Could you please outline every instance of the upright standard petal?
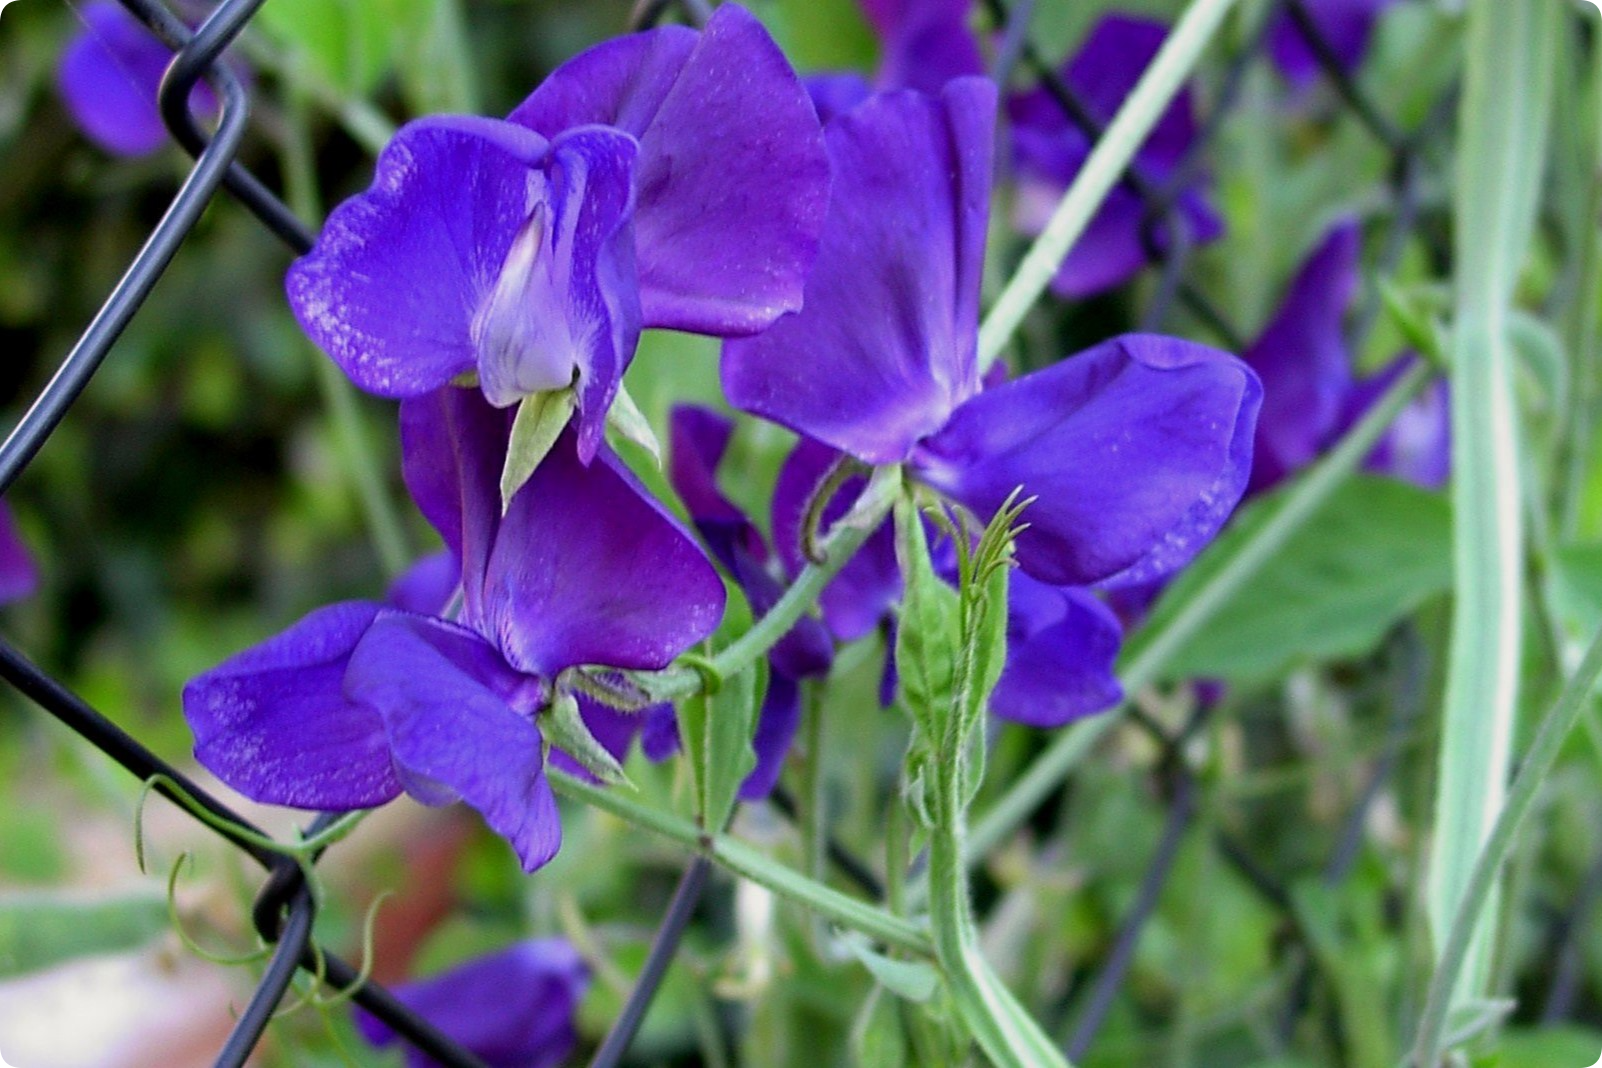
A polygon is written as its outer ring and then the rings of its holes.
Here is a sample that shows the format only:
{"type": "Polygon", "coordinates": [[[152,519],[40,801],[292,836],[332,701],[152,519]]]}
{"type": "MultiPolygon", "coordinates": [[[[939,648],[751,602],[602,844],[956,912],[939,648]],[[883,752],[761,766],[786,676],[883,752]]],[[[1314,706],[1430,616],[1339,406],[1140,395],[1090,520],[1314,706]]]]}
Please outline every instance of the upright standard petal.
{"type": "Polygon", "coordinates": [[[805,89],[761,24],[736,4],[721,5],[701,34],[669,27],[627,37],[591,49],[558,69],[509,118],[549,137],[583,123],[614,125],[640,139],[635,233],[644,324],[721,336],[751,335],[800,306],[806,273],[815,255],[828,197],[829,171],[818,120],[805,89]]]}
{"type": "Polygon", "coordinates": [[[965,78],[951,83],[938,99],[909,91],[881,94],[831,124],[825,132],[835,179],[822,246],[807,284],[805,306],[755,338],[727,342],[723,353],[722,380],[731,403],[874,464],[904,461],[918,440],[942,426],[955,407],[978,390],[976,339],[979,288],[991,178],[995,88],[985,79],[965,78]]]}
{"type": "Polygon", "coordinates": [[[991,711],[1002,718],[1042,728],[1057,727],[1114,705],[1122,696],[1122,689],[1112,669],[1121,644],[1121,628],[1114,613],[1085,590],[1047,586],[1018,571],[1010,579],[1007,662],[990,702],[991,711]]]}
{"type": "MultiPolygon", "coordinates": [[[[589,985],[589,970],[570,943],[554,938],[527,941],[467,962],[437,976],[394,988],[395,998],[493,1068],[556,1068],[565,1063],[577,1044],[576,1013],[589,985]]],[[[361,1011],[356,1020],[365,1040],[380,1047],[396,1043],[400,1036],[378,1019],[361,1011]]],[[[408,1068],[437,1068],[436,1061],[409,1047],[405,1058],[408,1068]]]]}
{"type": "MultiPolygon", "coordinates": [[[[1344,70],[1351,71],[1357,67],[1365,54],[1377,17],[1395,0],[1314,0],[1305,4],[1306,11],[1344,70]]],[[[1301,87],[1313,81],[1322,70],[1318,55],[1289,14],[1281,10],[1269,32],[1269,51],[1276,66],[1291,85],[1301,87]]]]}
{"type": "Polygon", "coordinates": [[[1352,386],[1351,358],[1343,331],[1346,313],[1357,290],[1360,232],[1354,219],[1337,224],[1307,259],[1292,282],[1275,317],[1242,357],[1259,374],[1265,395],[1258,423],[1250,490],[1258,493],[1305,467],[1322,452],[1336,426],[1352,386]]]}
{"type": "Polygon", "coordinates": [[[480,812],[488,825],[511,843],[526,871],[534,871],[556,854],[561,835],[554,797],[544,772],[543,740],[532,718],[540,696],[537,680],[519,679],[477,635],[442,621],[390,610],[378,615],[350,656],[344,682],[346,695],[381,716],[391,753],[409,793],[428,804],[460,798],[480,812]]]}
{"type": "Polygon", "coordinates": [[[506,457],[508,413],[494,409],[473,390],[445,389],[402,405],[402,457],[409,489],[451,548],[459,546],[463,561],[464,623],[488,638],[517,670],[547,677],[577,663],[636,669],[657,669],[716,629],[724,605],[724,588],[716,572],[688,534],[604,445],[588,467],[579,459],[574,432],[566,431],[502,514],[498,478],[506,457]]]}
{"type": "MultiPolygon", "coordinates": [[[[1039,233],[1090,154],[1091,138],[1071,121],[1051,94],[1043,88],[1011,97],[1007,102],[1019,175],[1014,221],[1026,233],[1039,233]]],[[[1161,251],[1173,236],[1158,231],[1148,240],[1145,232],[1147,206],[1131,190],[1115,188],[1053,277],[1052,289],[1061,296],[1079,298],[1103,291],[1127,280],[1150,260],[1152,246],[1161,251]]],[[[1063,72],[1063,78],[1078,94],[1092,116],[1103,124],[1111,120],[1163,43],[1167,30],[1158,22],[1112,13],[1098,22],[1063,72]]],[[[1136,154],[1136,164],[1151,181],[1167,183],[1189,151],[1197,135],[1190,91],[1184,88],[1170,104],[1136,154]]],[[[1198,244],[1217,239],[1224,226],[1204,195],[1204,181],[1189,182],[1177,201],[1189,243],[1198,244]]]]}
{"type": "MultiPolygon", "coordinates": [[[[108,0],[96,0],[80,9],[83,27],[64,51],[56,71],[57,88],[70,115],[87,137],[106,151],[118,156],[138,156],[153,152],[169,141],[158,107],[158,86],[174,54],[148,29],[119,4],[108,0]]],[[[198,82],[190,97],[190,110],[202,116],[216,114],[218,101],[210,87],[198,82]]]]}
{"type": "Polygon", "coordinates": [[[972,0],[865,0],[862,6],[877,30],[884,46],[879,83],[888,88],[908,88],[937,95],[947,83],[959,77],[984,74],[985,68],[978,42],[970,24],[972,0]]]}
{"type": "Polygon", "coordinates": [[[396,398],[423,394],[478,366],[473,324],[475,314],[494,287],[515,244],[542,203],[538,166],[548,148],[546,140],[521,127],[489,119],[447,117],[418,120],[403,127],[380,154],[371,188],[341,204],[330,216],[313,250],[293,264],[285,280],[290,304],[304,330],[361,389],[396,398]]]}
{"type": "Polygon", "coordinates": [[[1036,499],[1023,515],[1029,525],[1016,542],[1020,566],[1033,577],[1058,586],[1125,585],[1145,582],[1169,573],[1188,561],[1220,528],[1244,490],[1251,466],[1252,442],[1262,391],[1256,375],[1239,359],[1198,344],[1156,335],[1126,335],[973,398],[956,412],[948,426],[921,446],[911,464],[913,474],[988,520],[1017,488],[1036,499]]]}
{"type": "Polygon", "coordinates": [[[397,797],[403,788],[392,764],[383,720],[373,709],[345,695],[342,684],[351,655],[382,608],[377,604],[349,601],[315,611],[277,637],[237,655],[189,682],[183,690],[183,712],[196,739],[195,758],[224,782],[255,801],[309,809],[344,810],[376,806],[397,797]]]}

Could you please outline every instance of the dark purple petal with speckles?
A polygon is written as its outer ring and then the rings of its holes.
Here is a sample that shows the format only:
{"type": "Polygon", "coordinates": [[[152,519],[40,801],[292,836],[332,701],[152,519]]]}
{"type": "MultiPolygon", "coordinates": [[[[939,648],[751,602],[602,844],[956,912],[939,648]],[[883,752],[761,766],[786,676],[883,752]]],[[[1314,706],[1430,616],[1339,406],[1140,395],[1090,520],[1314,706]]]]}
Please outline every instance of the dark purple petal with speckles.
{"type": "Polygon", "coordinates": [[[939,428],[955,407],[979,388],[975,353],[979,287],[990,189],[995,87],[985,79],[965,78],[951,83],[938,99],[907,91],[881,94],[830,124],[825,133],[836,178],[821,250],[807,283],[805,307],[756,337],[725,343],[721,376],[731,403],[875,464],[903,461],[919,439],[939,428]]]}
{"type": "Polygon", "coordinates": [[[1154,335],[1126,335],[975,397],[958,410],[947,427],[923,444],[911,463],[914,475],[968,507],[987,521],[1017,487],[1036,499],[1024,513],[1025,530],[1016,543],[1020,566],[1034,577],[1057,586],[1138,584],[1170,573],[1189,560],[1216,534],[1246,487],[1261,389],[1255,374],[1237,358],[1196,343],[1154,335]]]}
{"type": "Polygon", "coordinates": [[[799,307],[806,273],[815,255],[828,196],[829,170],[818,120],[805,89],[761,24],[736,4],[721,5],[701,34],[668,26],[594,47],[561,67],[509,117],[549,137],[586,122],[613,125],[640,139],[635,232],[645,325],[723,336],[742,336],[762,330],[780,316],[799,307]]]}
{"type": "Polygon", "coordinates": [[[341,810],[372,807],[391,800],[402,791],[392,762],[383,722],[376,712],[345,695],[342,684],[351,655],[382,607],[369,602],[347,602],[316,610],[280,635],[235,656],[189,682],[183,693],[183,711],[195,738],[196,760],[237,791],[256,801],[308,809],[341,810]]]}

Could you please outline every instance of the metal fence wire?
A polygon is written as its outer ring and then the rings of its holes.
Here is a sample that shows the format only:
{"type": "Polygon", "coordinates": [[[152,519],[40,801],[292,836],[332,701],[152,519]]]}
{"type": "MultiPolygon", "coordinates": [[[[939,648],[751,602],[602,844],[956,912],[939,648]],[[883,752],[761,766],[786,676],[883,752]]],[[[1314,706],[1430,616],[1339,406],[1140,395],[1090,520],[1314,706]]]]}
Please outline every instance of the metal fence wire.
{"type": "MultiPolygon", "coordinates": [[[[193,32],[159,0],[119,0],[175,52],[161,84],[158,107],[170,134],[195,162],[156,227],[41,393],[0,446],[0,495],[4,494],[41,450],[109,353],[218,191],[225,188],[296,256],[310,251],[316,233],[236,159],[249,120],[250,96],[240,79],[217,60],[252,20],[266,0],[222,0],[193,32]],[[189,92],[204,77],[222,102],[216,132],[208,137],[188,111],[189,92]]],[[[341,991],[419,1051],[450,1068],[486,1068],[482,1062],[313,938],[317,906],[298,860],[260,847],[264,833],[179,769],[163,760],[0,637],[0,677],[151,789],[185,808],[196,805],[211,816],[204,824],[260,864],[268,873],[252,909],[253,926],[273,950],[259,982],[214,1062],[220,1068],[243,1066],[255,1050],[299,970],[341,991]]],[[[1237,101],[1245,69],[1263,50],[1272,20],[1287,12],[1322,67],[1340,105],[1354,115],[1391,157],[1392,225],[1378,273],[1390,274],[1418,221],[1418,192],[1423,146],[1450,111],[1450,92],[1413,134],[1400,132],[1351,77],[1301,0],[1275,0],[1262,14],[1261,28],[1231,56],[1189,156],[1166,184],[1153,180],[1132,162],[1120,182],[1146,205],[1145,242],[1160,273],[1141,325],[1156,328],[1176,302],[1235,352],[1243,346],[1242,332],[1183,275],[1193,245],[1177,199],[1237,101]]],[[[1135,942],[1173,865],[1179,840],[1193,822],[1193,785],[1178,739],[1139,719],[1163,747],[1160,775],[1171,821],[1109,956],[1091,983],[1091,996],[1068,1041],[1076,1059],[1089,1046],[1125,976],[1135,942]]],[[[686,868],[630,998],[591,1062],[592,1068],[612,1068],[623,1060],[707,884],[709,864],[699,857],[686,868]]],[[[1067,117],[1090,139],[1100,137],[1104,125],[1026,35],[1032,0],[983,0],[998,41],[996,75],[1003,84],[1017,62],[1040,80],[1067,117]]],[[[1267,900],[1289,913],[1288,893],[1236,842],[1220,835],[1217,848],[1267,900]]],[[[828,855],[838,871],[871,898],[883,895],[872,867],[831,839],[828,855]]],[[[630,28],[652,24],[677,2],[692,23],[705,20],[706,0],[638,0],[630,28]]],[[[1328,873],[1338,879],[1355,853],[1366,802],[1352,816],[1328,873]]],[[[1373,297],[1355,318],[1354,333],[1365,333],[1376,317],[1373,297]]],[[[1382,762],[1363,798],[1372,799],[1391,762],[1382,762]]],[[[773,799],[776,811],[793,816],[793,804],[782,792],[773,799]]],[[[334,818],[325,814],[306,829],[314,835],[334,818]]],[[[1292,1022],[1302,1006],[1291,1004],[1286,1015],[1292,1022]]]]}

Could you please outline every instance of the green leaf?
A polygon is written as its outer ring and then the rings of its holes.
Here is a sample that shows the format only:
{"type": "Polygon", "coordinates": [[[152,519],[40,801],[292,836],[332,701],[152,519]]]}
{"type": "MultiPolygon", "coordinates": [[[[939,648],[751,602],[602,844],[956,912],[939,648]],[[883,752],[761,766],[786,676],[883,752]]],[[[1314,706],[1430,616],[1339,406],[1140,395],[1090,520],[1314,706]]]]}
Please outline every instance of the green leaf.
{"type": "Polygon", "coordinates": [[[853,931],[844,933],[841,940],[849,950],[879,982],[882,986],[903,999],[920,1003],[928,1001],[939,988],[939,974],[928,961],[912,961],[893,958],[878,951],[864,935],[853,931]]]}
{"type": "Polygon", "coordinates": [[[895,537],[896,553],[905,587],[898,624],[895,650],[900,700],[924,735],[938,746],[947,717],[955,712],[960,604],[958,592],[934,573],[922,517],[911,500],[903,499],[895,505],[895,537]]]}
{"type": "MultiPolygon", "coordinates": [[[[740,784],[755,766],[756,758],[752,743],[758,705],[767,688],[767,663],[762,658],[754,666],[679,702],[677,710],[680,735],[693,775],[698,823],[707,831],[722,831],[733,809],[740,784]]],[[[752,617],[748,604],[737,588],[727,582],[728,600],[724,620],[713,640],[714,648],[724,648],[752,627],[752,617]]]]}
{"type": "Polygon", "coordinates": [[[511,500],[527,481],[554,445],[562,430],[567,426],[576,405],[576,399],[572,388],[531,394],[520,403],[512,428],[500,485],[503,511],[508,508],[511,500]]]}
{"type": "Polygon", "coordinates": [[[256,20],[269,35],[298,54],[313,71],[343,93],[361,96],[371,91],[390,64],[398,23],[410,23],[408,8],[419,8],[424,0],[388,0],[384,3],[373,3],[366,0],[276,0],[264,6],[256,20]]]}
{"type": "MultiPolygon", "coordinates": [[[[1393,623],[1451,585],[1450,509],[1443,497],[1388,478],[1359,477],[1338,488],[1247,585],[1239,589],[1219,608],[1208,626],[1178,648],[1163,667],[1165,678],[1214,677],[1237,681],[1270,679],[1298,660],[1348,658],[1370,652],[1393,623]]],[[[1270,519],[1286,497],[1284,489],[1250,506],[1162,597],[1145,629],[1159,631],[1173,613],[1270,519]]]]}
{"type": "Polygon", "coordinates": [[[1474,1058],[1474,1068],[1583,1068],[1594,1063],[1602,1047],[1602,1032],[1570,1026],[1558,1026],[1538,1030],[1516,1029],[1507,1031],[1489,1052],[1474,1058]]]}
{"type": "Polygon", "coordinates": [[[900,1008],[894,1000],[885,996],[886,989],[880,986],[872,992],[864,1003],[853,1027],[851,1037],[852,1063],[863,1068],[904,1068],[909,1058],[908,1041],[900,1008]]]}
{"type": "Polygon", "coordinates": [[[548,710],[539,717],[538,724],[541,733],[549,743],[567,754],[604,784],[611,786],[622,785],[633,787],[622,767],[616,759],[592,734],[583,719],[576,699],[570,694],[563,693],[557,696],[548,710]]]}
{"type": "Polygon", "coordinates": [[[168,919],[166,900],[159,894],[142,893],[104,899],[75,901],[42,894],[28,894],[0,898],[0,978],[32,972],[83,956],[124,951],[144,945],[166,930],[168,919]]]}
{"type": "Polygon", "coordinates": [[[636,403],[625,386],[620,385],[607,416],[607,426],[625,440],[633,443],[649,454],[658,468],[662,468],[663,458],[662,447],[648,420],[636,403]]]}

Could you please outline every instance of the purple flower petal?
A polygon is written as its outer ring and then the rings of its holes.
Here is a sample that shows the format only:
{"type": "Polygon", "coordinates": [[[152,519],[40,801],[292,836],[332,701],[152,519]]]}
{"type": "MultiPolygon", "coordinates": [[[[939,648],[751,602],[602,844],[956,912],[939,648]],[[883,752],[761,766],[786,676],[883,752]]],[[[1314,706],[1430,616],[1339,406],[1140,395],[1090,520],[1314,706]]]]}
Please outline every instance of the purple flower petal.
{"type": "Polygon", "coordinates": [[[588,467],[579,460],[573,433],[566,431],[501,516],[498,480],[505,456],[508,413],[491,408],[474,390],[445,389],[402,405],[403,455],[408,487],[451,548],[462,547],[465,624],[487,637],[517,670],[549,677],[569,665],[594,664],[637,669],[658,669],[716,629],[724,604],[724,587],[710,563],[670,513],[653,499],[610,451],[603,447],[588,467]]]}
{"type": "Polygon", "coordinates": [[[910,88],[933,95],[939,93],[947,83],[959,77],[984,74],[985,68],[976,37],[970,25],[971,0],[868,0],[862,5],[885,44],[879,80],[885,88],[910,88]]]}
{"type": "MultiPolygon", "coordinates": [[[[895,555],[893,531],[888,523],[873,533],[821,595],[819,604],[828,629],[839,641],[848,642],[861,638],[878,628],[902,593],[902,581],[895,555]]],[[[773,496],[772,521],[775,545],[788,574],[793,578],[806,564],[800,544],[806,509],[819,484],[843,454],[823,444],[804,437],[790,453],[780,471],[773,496]]],[[[821,525],[825,528],[842,517],[867,484],[863,477],[848,480],[823,512],[821,525]]]]}
{"type": "MultiPolygon", "coordinates": [[[[1395,0],[1313,0],[1305,5],[1321,35],[1328,43],[1344,69],[1351,71],[1359,65],[1366,51],[1377,17],[1395,0]]],[[[1276,17],[1268,38],[1269,52],[1276,66],[1292,86],[1303,87],[1315,79],[1323,69],[1315,52],[1288,13],[1281,11],[1276,17]]]]}
{"type": "MultiPolygon", "coordinates": [[[[465,963],[438,976],[394,988],[396,998],[492,1068],[559,1068],[577,1045],[576,1013],[589,985],[589,971],[575,949],[563,939],[530,940],[465,963]]],[[[379,1019],[358,1010],[357,1023],[364,1038],[375,1046],[389,1046],[400,1037],[379,1019]]],[[[437,1062],[410,1047],[405,1055],[408,1068],[437,1068],[437,1062]]]]}
{"type": "MultiPolygon", "coordinates": [[[[1044,88],[1011,97],[1007,102],[1019,175],[1015,222],[1025,233],[1039,233],[1089,155],[1091,140],[1063,111],[1044,88]]],[[[1098,122],[1109,123],[1160,48],[1168,31],[1161,23],[1113,13],[1097,23],[1062,74],[1098,122]]],[[[1121,187],[1114,189],[1054,276],[1052,290],[1063,297],[1081,298],[1119,285],[1149,263],[1150,254],[1142,233],[1147,214],[1146,206],[1130,191],[1121,187]]],[[[1136,154],[1136,165],[1153,182],[1168,182],[1194,143],[1196,127],[1190,90],[1180,90],[1136,154]]],[[[1179,203],[1190,243],[1203,244],[1222,236],[1223,223],[1205,196],[1199,179],[1182,190],[1179,203]]],[[[1160,250],[1167,239],[1161,232],[1156,236],[1160,250]]]]}
{"type": "MultiPolygon", "coordinates": [[[[480,811],[488,825],[511,843],[526,871],[534,871],[556,853],[562,835],[554,798],[544,772],[543,740],[531,717],[538,693],[518,694],[516,676],[478,635],[442,621],[387,610],[379,615],[351,655],[345,678],[345,694],[381,715],[395,763],[403,771],[408,791],[426,803],[438,803],[454,795],[480,811]],[[516,711],[508,701],[520,697],[527,707],[516,711]]],[[[537,690],[537,680],[522,680],[524,691],[537,690]]]]}
{"type": "Polygon", "coordinates": [[[850,111],[867,100],[873,93],[873,87],[863,75],[853,72],[822,72],[806,75],[802,79],[820,122],[827,124],[837,117],[850,111]]]}
{"type": "Polygon", "coordinates": [[[460,588],[461,567],[453,552],[445,550],[419,559],[390,585],[385,599],[389,606],[417,614],[444,617],[445,610],[460,588]]]}
{"type": "Polygon", "coordinates": [[[1357,289],[1360,235],[1356,222],[1348,219],[1335,226],[1306,261],[1291,284],[1276,316],[1242,357],[1261,376],[1264,398],[1258,423],[1250,490],[1258,493],[1303,468],[1320,455],[1335,430],[1352,385],[1351,360],[1343,330],[1345,315],[1357,289]]]}
{"type": "Polygon", "coordinates": [[[797,682],[773,671],[769,676],[767,692],[760,710],[753,742],[757,763],[740,786],[738,795],[741,800],[750,801],[765,799],[774,789],[799,725],[801,713],[800,691],[797,682]]]}
{"type": "Polygon", "coordinates": [[[1016,571],[1010,581],[1007,663],[989,705],[996,716],[1042,728],[1057,727],[1117,703],[1123,695],[1113,669],[1121,640],[1121,629],[1114,613],[1085,590],[1048,586],[1016,571]]]}
{"type": "MultiPolygon", "coordinates": [[[[754,525],[717,489],[715,473],[733,433],[733,421],[708,409],[686,405],[675,407],[670,416],[669,478],[689,510],[692,521],[715,556],[745,592],[753,613],[761,618],[782,596],[783,588],[768,568],[768,549],[754,525]]],[[[774,669],[792,679],[827,673],[833,660],[833,646],[821,622],[803,617],[772,650],[770,657],[774,669]]]]}
{"type": "Polygon", "coordinates": [[[38,588],[40,581],[38,565],[20,535],[13,515],[9,508],[0,504],[0,604],[11,603],[31,596],[38,588]]]}
{"type": "Polygon", "coordinates": [[[375,711],[347,697],[342,688],[350,656],[381,609],[376,603],[346,602],[315,611],[283,633],[232,658],[189,682],[183,693],[184,714],[194,734],[196,759],[230,786],[255,801],[309,809],[342,810],[377,806],[401,793],[382,719],[375,711]]]}
{"type": "MultiPolygon", "coordinates": [[[[1449,387],[1446,378],[1439,378],[1401,411],[1364,461],[1367,470],[1413,483],[1427,489],[1443,489],[1451,476],[1451,428],[1449,387]]],[[[1374,375],[1356,384],[1349,395],[1335,435],[1341,435],[1362,418],[1373,405],[1419,357],[1405,353],[1374,375]]]]}
{"type": "MultiPolygon", "coordinates": [[[[642,737],[642,748],[650,760],[659,761],[667,755],[660,752],[660,722],[664,714],[671,723],[675,720],[672,704],[658,704],[637,712],[626,712],[612,708],[581,694],[576,696],[582,719],[593,737],[620,764],[626,761],[635,738],[642,737]]],[[[590,782],[598,782],[595,776],[563,750],[552,748],[549,753],[552,764],[566,772],[590,782]]],[[[677,736],[675,723],[668,753],[677,748],[677,736]]]]}
{"type": "MultiPolygon", "coordinates": [[[[167,142],[168,134],[160,116],[157,102],[160,81],[174,54],[138,20],[117,3],[101,0],[84,5],[79,14],[85,25],[64,50],[56,72],[57,88],[69,113],[87,137],[108,152],[121,156],[138,156],[154,152],[167,142]]],[[[201,116],[215,115],[219,107],[214,93],[204,82],[197,84],[190,97],[190,111],[201,116]]]]}
{"type": "Polygon", "coordinates": [[[1126,335],[975,397],[959,408],[946,428],[923,444],[911,464],[916,475],[988,520],[1017,487],[1036,499],[1022,517],[1031,526],[1018,538],[1018,563],[1031,576],[1057,586],[1124,585],[1152,580],[1183,565],[1218,531],[1243,492],[1251,464],[1252,437],[1262,392],[1255,374],[1236,358],[1198,344],[1156,335],[1126,335]]]}
{"type": "Polygon", "coordinates": [[[904,460],[919,439],[939,428],[956,406],[979,389],[975,352],[979,287],[990,188],[995,89],[989,81],[974,78],[952,82],[938,100],[908,91],[883,94],[831,123],[825,134],[836,178],[821,250],[807,283],[805,307],[754,338],[725,343],[721,376],[730,402],[874,464],[904,460]]]}
{"type": "Polygon", "coordinates": [[[472,319],[494,287],[515,241],[541,203],[535,168],[547,153],[547,141],[521,127],[489,119],[442,117],[407,123],[381,153],[370,190],[341,204],[329,217],[314,249],[291,266],[286,283],[290,303],[305,332],[363,389],[387,397],[415,397],[478,367],[472,319]]]}
{"type": "Polygon", "coordinates": [[[616,126],[640,139],[635,227],[644,324],[721,336],[741,336],[759,331],[801,304],[802,286],[816,250],[828,195],[829,171],[818,121],[805,89],[759,21],[734,4],[721,5],[701,34],[669,27],[627,37],[591,49],[561,67],[509,117],[549,137],[585,122],[616,126]]]}

